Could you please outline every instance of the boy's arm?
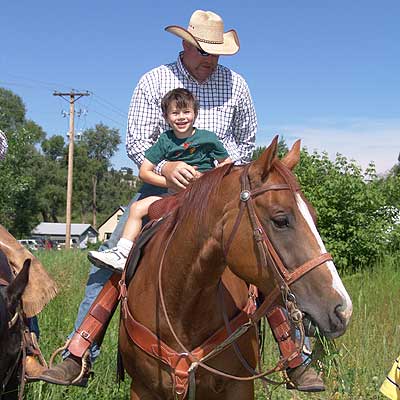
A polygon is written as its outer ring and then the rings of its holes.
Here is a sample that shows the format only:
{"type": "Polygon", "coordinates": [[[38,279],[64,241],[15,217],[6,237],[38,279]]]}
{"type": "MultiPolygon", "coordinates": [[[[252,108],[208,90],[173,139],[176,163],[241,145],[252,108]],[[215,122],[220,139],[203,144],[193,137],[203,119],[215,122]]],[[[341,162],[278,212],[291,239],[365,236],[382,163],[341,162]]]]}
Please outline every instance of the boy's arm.
{"type": "Polygon", "coordinates": [[[167,181],[165,177],[160,175],[159,175],[153,171],[155,167],[155,165],[145,158],[142,164],[141,165],[139,172],[139,178],[143,181],[150,184],[157,186],[166,188],[167,186],[167,181]]]}
{"type": "Polygon", "coordinates": [[[215,167],[217,168],[222,167],[224,165],[232,163],[232,159],[229,157],[228,157],[224,159],[217,159],[218,163],[219,164],[215,167]]]}

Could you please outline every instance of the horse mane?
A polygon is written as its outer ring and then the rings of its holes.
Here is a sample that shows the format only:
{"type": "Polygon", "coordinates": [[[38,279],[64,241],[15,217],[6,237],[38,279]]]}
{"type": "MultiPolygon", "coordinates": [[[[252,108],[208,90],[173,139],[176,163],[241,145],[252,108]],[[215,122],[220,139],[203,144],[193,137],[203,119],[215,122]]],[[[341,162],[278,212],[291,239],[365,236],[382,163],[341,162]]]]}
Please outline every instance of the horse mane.
{"type": "Polygon", "coordinates": [[[180,205],[177,209],[175,215],[175,221],[180,222],[186,219],[190,215],[193,222],[193,226],[198,226],[203,221],[206,216],[206,212],[210,203],[217,197],[223,178],[230,173],[233,167],[233,164],[228,164],[218,168],[216,168],[207,172],[200,178],[193,182],[188,188],[177,195],[177,200],[180,205]]]}

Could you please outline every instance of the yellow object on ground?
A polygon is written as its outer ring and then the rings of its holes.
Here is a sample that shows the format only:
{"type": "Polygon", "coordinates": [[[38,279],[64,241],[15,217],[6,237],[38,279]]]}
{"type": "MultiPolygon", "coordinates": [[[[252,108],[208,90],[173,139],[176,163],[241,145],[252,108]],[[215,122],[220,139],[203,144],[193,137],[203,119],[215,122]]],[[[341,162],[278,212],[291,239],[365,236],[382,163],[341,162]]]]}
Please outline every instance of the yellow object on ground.
{"type": "Polygon", "coordinates": [[[390,399],[395,400],[400,400],[400,364],[399,366],[400,355],[396,360],[381,387],[380,392],[390,399]]]}

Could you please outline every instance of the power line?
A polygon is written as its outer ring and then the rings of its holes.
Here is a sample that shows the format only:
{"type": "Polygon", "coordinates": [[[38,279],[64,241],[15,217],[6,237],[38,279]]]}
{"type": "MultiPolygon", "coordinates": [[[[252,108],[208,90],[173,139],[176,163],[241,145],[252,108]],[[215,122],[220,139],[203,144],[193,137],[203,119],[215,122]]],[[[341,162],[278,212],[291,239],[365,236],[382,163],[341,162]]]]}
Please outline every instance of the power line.
{"type": "Polygon", "coordinates": [[[55,82],[48,82],[40,80],[29,78],[19,75],[13,74],[8,72],[4,72],[8,75],[15,78],[24,80],[38,84],[41,84],[37,86],[46,86],[49,88],[54,89],[54,86],[69,88],[73,86],[74,85],[67,85],[63,83],[55,82]]]}
{"type": "Polygon", "coordinates": [[[116,106],[97,95],[96,95],[92,92],[90,93],[94,96],[96,97],[93,97],[93,100],[104,106],[104,105],[105,104],[110,108],[114,111],[113,112],[117,113],[124,117],[126,117],[126,111],[123,111],[121,110],[117,107],[116,106]],[[100,99],[101,101],[97,100],[100,99]]]}
{"type": "Polygon", "coordinates": [[[120,128],[126,129],[126,125],[121,125],[123,124],[119,121],[117,121],[108,116],[101,113],[97,111],[93,110],[92,111],[92,112],[101,116],[108,119],[113,122],[117,124],[120,128]]]}

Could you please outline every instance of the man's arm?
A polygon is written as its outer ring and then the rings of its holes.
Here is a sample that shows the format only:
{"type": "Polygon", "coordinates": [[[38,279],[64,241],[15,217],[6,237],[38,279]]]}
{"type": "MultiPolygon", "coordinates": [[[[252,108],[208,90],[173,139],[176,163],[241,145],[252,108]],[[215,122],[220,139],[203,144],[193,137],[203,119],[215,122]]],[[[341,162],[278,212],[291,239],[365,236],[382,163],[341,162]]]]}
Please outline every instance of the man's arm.
{"type": "Polygon", "coordinates": [[[0,129],[0,160],[2,160],[4,159],[7,152],[8,146],[7,140],[5,134],[0,129]]]}
{"type": "Polygon", "coordinates": [[[147,86],[146,79],[143,77],[136,87],[132,96],[128,114],[128,122],[126,138],[126,148],[128,156],[132,159],[139,169],[144,160],[144,152],[153,145],[156,141],[161,132],[161,125],[163,120],[160,107],[155,96],[151,95],[149,86],[147,86]]]}
{"type": "Polygon", "coordinates": [[[239,100],[236,114],[233,123],[234,123],[233,130],[234,139],[237,145],[237,154],[232,156],[233,162],[244,163],[250,162],[255,148],[255,137],[257,129],[257,120],[254,105],[247,84],[241,76],[240,78],[240,83],[241,87],[239,100]]]}

